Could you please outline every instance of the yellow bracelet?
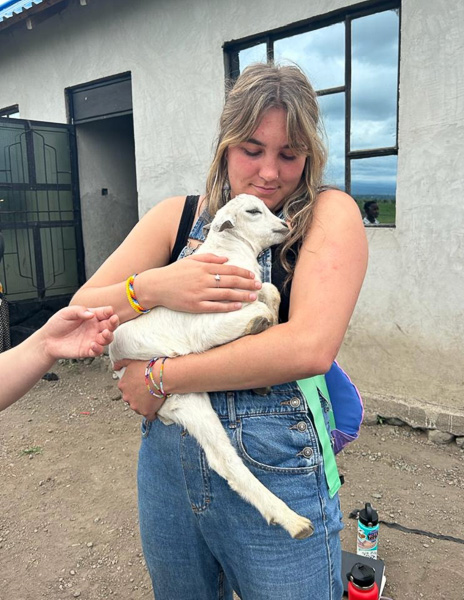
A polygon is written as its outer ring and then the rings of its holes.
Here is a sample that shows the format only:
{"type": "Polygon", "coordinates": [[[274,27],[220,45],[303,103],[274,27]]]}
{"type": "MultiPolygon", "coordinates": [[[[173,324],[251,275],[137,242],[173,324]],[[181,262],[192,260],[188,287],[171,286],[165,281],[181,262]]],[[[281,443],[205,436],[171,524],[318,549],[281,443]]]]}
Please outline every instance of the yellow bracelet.
{"type": "Polygon", "coordinates": [[[144,314],[150,312],[150,309],[145,309],[141,306],[136,297],[134,289],[134,281],[137,274],[133,274],[127,279],[126,284],[126,294],[129,302],[132,308],[139,314],[144,314]]]}

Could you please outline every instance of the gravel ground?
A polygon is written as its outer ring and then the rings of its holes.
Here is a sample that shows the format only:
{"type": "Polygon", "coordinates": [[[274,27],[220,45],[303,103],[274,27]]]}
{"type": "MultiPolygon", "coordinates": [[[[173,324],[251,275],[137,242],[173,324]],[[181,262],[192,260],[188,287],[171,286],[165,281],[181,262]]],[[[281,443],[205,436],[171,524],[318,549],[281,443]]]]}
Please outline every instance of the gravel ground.
{"type": "MultiPolygon", "coordinates": [[[[92,361],[64,362],[55,367],[59,381],[42,381],[22,400],[0,415],[0,503],[0,600],[65,600],[75,598],[94,600],[117,598],[135,600],[153,598],[140,546],[136,504],[136,462],[139,440],[139,418],[123,404],[105,358],[92,361]]],[[[351,511],[370,501],[378,511],[381,520],[460,539],[464,539],[463,500],[464,474],[463,451],[454,444],[437,445],[429,441],[425,433],[407,428],[377,424],[364,425],[360,439],[341,454],[338,463],[347,480],[340,493],[345,519],[342,543],[344,550],[356,552],[356,522],[348,517],[351,511]]],[[[385,561],[387,581],[384,595],[395,600],[464,600],[464,543],[396,530],[381,523],[379,557],[385,561]]]]}

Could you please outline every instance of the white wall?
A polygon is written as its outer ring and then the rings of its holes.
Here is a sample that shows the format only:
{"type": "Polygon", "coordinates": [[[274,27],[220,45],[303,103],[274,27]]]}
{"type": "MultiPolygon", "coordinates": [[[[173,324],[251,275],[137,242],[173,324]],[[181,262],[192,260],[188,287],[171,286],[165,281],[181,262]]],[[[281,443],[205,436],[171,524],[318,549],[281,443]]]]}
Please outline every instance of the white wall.
{"type": "MultiPolygon", "coordinates": [[[[368,230],[370,249],[369,271],[343,355],[351,371],[358,374],[362,388],[380,395],[378,407],[387,396],[403,397],[405,405],[421,409],[429,403],[448,406],[458,412],[462,410],[464,391],[464,218],[463,207],[464,185],[464,80],[463,76],[464,42],[464,4],[459,0],[405,0],[403,4],[401,45],[397,209],[397,227],[393,230],[368,230]]],[[[464,423],[460,422],[459,431],[464,435],[464,423]]],[[[458,431],[456,423],[450,427],[458,431]]]]}
{"type": "MultiPolygon", "coordinates": [[[[463,417],[448,428],[464,427],[464,414],[461,409],[464,378],[462,343],[464,336],[464,255],[462,146],[464,139],[464,80],[462,76],[464,27],[464,3],[459,0],[402,0],[402,12],[397,213],[397,229],[368,229],[371,266],[340,358],[370,401],[381,410],[389,398],[403,399],[402,407],[440,407],[463,417]]],[[[64,88],[126,71],[132,72],[132,82],[138,195],[141,214],[165,196],[202,191],[224,93],[223,43],[318,15],[352,3],[340,0],[287,1],[283,10],[281,0],[152,0],[91,0],[85,8],[76,4],[30,31],[12,32],[0,35],[0,107],[19,103],[22,118],[66,122],[64,88]]]]}

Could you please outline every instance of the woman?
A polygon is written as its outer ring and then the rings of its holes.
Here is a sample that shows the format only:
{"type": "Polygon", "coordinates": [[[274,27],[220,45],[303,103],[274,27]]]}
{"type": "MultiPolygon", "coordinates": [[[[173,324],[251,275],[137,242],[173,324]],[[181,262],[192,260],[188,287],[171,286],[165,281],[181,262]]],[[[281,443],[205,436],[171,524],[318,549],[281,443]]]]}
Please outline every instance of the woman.
{"type": "Polygon", "coordinates": [[[2,383],[0,394],[0,411],[6,408],[25,394],[50,368],[58,358],[75,357],[79,358],[96,356],[102,353],[105,345],[109,344],[113,338],[113,332],[118,324],[118,319],[111,307],[104,307],[93,309],[87,309],[81,306],[72,306],[60,310],[49,319],[46,324],[23,342],[12,349],[0,354],[0,372],[2,383]]]}
{"type": "MultiPolygon", "coordinates": [[[[167,427],[154,418],[164,395],[149,393],[144,379],[146,364],[141,361],[124,362],[128,366],[120,384],[124,400],[144,417],[138,475],[140,523],[143,547],[157,600],[232,599],[233,588],[243,600],[285,599],[340,600],[342,593],[339,532],[342,526],[338,497],[329,498],[320,449],[310,415],[295,380],[327,372],[339,350],[360,290],[366,269],[367,246],[359,210],[352,198],[337,190],[321,188],[326,156],[319,133],[319,115],[315,92],[298,67],[261,64],[247,67],[229,93],[221,118],[219,137],[204,196],[200,198],[186,254],[204,238],[203,226],[225,201],[241,193],[255,194],[275,213],[282,212],[292,231],[282,248],[262,254],[263,279],[273,281],[282,291],[280,324],[258,335],[244,338],[202,354],[176,358],[163,363],[163,387],[155,367],[153,382],[166,393],[209,391],[212,403],[238,452],[259,479],[300,514],[310,517],[316,527],[313,536],[303,541],[292,540],[282,529],[268,526],[257,511],[243,501],[206,464],[196,442],[175,426],[167,427]],[[252,390],[272,386],[270,393],[259,394],[252,390]]],[[[124,242],[75,297],[76,302],[92,303],[98,298],[111,303],[123,322],[156,305],[192,312],[238,310],[243,302],[254,301],[260,286],[248,273],[225,264],[227,257],[197,256],[174,262],[188,215],[185,197],[173,197],[154,207],[139,223],[124,242]]]]}

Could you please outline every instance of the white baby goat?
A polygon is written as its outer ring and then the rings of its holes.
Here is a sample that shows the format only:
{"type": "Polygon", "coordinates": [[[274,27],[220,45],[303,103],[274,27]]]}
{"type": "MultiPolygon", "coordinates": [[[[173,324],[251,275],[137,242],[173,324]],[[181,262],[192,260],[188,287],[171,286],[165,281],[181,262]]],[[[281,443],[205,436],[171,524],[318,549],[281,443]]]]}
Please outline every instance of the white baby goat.
{"type": "MultiPolygon", "coordinates": [[[[277,323],[280,298],[278,290],[271,283],[263,283],[258,300],[244,305],[240,311],[220,313],[193,314],[173,311],[163,307],[157,307],[150,312],[123,324],[116,330],[114,340],[109,349],[110,357],[113,363],[120,359],[150,359],[154,356],[174,357],[180,355],[203,352],[213,347],[227,343],[244,335],[257,333],[277,323]]],[[[198,442],[204,451],[210,467],[227,480],[231,488],[258,509],[268,523],[279,524],[295,538],[303,539],[313,534],[313,526],[310,520],[297,514],[271,492],[252,474],[241,460],[230,442],[218,417],[212,407],[207,393],[191,393],[182,395],[176,394],[168,398],[158,412],[159,418],[166,424],[177,423],[186,429],[198,442]]],[[[218,211],[212,223],[205,243],[198,249],[197,253],[211,253],[228,257],[229,264],[239,266],[254,272],[258,279],[262,275],[256,256],[264,249],[283,240],[288,231],[287,226],[277,217],[270,212],[261,200],[253,196],[242,194],[231,200],[218,211]]]]}

